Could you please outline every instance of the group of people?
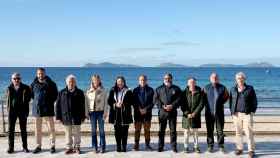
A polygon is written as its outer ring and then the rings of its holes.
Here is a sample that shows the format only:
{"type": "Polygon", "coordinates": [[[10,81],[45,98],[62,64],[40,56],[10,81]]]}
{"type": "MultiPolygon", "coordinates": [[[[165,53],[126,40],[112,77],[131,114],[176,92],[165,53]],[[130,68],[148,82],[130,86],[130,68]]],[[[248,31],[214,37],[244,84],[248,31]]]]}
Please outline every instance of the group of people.
{"type": "Polygon", "coordinates": [[[214,152],[214,130],[216,127],[218,147],[221,152],[225,152],[224,141],[224,104],[228,101],[236,133],[236,149],[235,154],[240,155],[243,151],[243,145],[242,138],[244,129],[247,139],[249,157],[254,157],[255,146],[253,130],[253,116],[257,108],[257,98],[253,87],[245,83],[246,77],[244,73],[240,72],[235,75],[236,84],[228,91],[226,87],[219,82],[219,78],[217,73],[210,74],[210,83],[201,89],[196,83],[196,78],[192,77],[187,78],[186,88],[182,90],[173,83],[173,78],[171,74],[165,74],[163,80],[163,84],[154,90],[153,88],[149,86],[147,76],[141,74],[138,79],[139,85],[132,90],[129,89],[123,76],[116,77],[115,84],[108,93],[103,86],[100,75],[92,75],[90,86],[85,92],[78,88],[76,78],[73,74],[66,77],[66,87],[59,92],[56,85],[51,78],[47,76],[44,68],[38,68],[36,77],[31,85],[32,86],[28,86],[21,82],[21,77],[19,73],[12,74],[11,79],[11,83],[7,90],[7,99],[9,126],[8,153],[14,153],[14,135],[16,120],[19,119],[21,133],[23,152],[29,152],[27,141],[27,133],[26,129],[29,110],[29,103],[32,98],[32,114],[35,118],[35,129],[36,147],[33,151],[34,154],[41,152],[42,138],[42,122],[46,121],[48,126],[50,137],[50,152],[55,154],[55,120],[62,123],[65,129],[66,149],[65,154],[80,153],[81,135],[81,125],[85,119],[90,119],[92,131],[92,148],[95,153],[102,153],[106,152],[106,143],[104,127],[104,123],[109,117],[109,123],[113,124],[114,128],[117,152],[126,152],[129,126],[130,124],[134,123],[135,133],[135,139],[134,150],[138,151],[142,126],[144,128],[145,144],[145,149],[150,151],[154,149],[150,145],[150,132],[152,116],[152,111],[154,105],[158,107],[159,131],[158,152],[164,151],[165,139],[165,132],[168,123],[170,130],[170,140],[173,152],[177,152],[177,109],[180,108],[183,114],[182,119],[182,126],[184,130],[184,149],[186,153],[193,151],[200,153],[198,138],[198,129],[201,128],[201,112],[205,106],[205,116],[207,131],[208,152],[214,152]],[[189,138],[192,134],[194,141],[193,149],[190,147],[189,138]],[[100,144],[97,140],[97,125],[100,137],[100,144]]]}

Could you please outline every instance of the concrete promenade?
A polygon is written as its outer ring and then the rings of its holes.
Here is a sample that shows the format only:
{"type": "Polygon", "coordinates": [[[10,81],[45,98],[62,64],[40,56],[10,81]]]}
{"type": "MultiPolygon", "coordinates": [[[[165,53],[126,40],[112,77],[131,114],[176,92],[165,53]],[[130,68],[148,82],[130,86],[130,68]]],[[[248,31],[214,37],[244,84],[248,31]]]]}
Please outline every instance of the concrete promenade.
{"type": "MultiPolygon", "coordinates": [[[[152,147],[156,150],[149,152],[144,150],[144,143],[142,138],[141,143],[141,150],[136,152],[137,151],[132,151],[134,137],[130,136],[129,138],[128,153],[118,153],[114,151],[115,147],[115,140],[113,136],[109,136],[106,138],[107,142],[107,153],[103,154],[97,154],[93,153],[89,147],[90,146],[91,136],[82,136],[82,142],[81,146],[82,154],[78,155],[74,154],[69,156],[64,154],[64,150],[65,142],[63,136],[57,136],[57,153],[51,155],[48,150],[49,146],[47,137],[43,137],[43,152],[35,155],[31,153],[25,153],[21,152],[21,142],[20,137],[16,137],[15,148],[15,154],[6,154],[7,144],[7,137],[0,137],[0,158],[58,158],[78,157],[87,158],[99,157],[110,158],[122,158],[126,157],[137,158],[146,158],[150,157],[159,158],[166,158],[173,157],[184,158],[188,157],[193,158],[193,157],[222,158],[235,158],[234,151],[235,147],[234,142],[234,137],[232,136],[226,137],[225,141],[226,141],[225,147],[227,151],[224,155],[215,148],[216,153],[208,153],[207,150],[206,139],[204,135],[199,138],[202,154],[191,153],[187,154],[183,152],[183,137],[178,135],[178,153],[173,153],[170,149],[169,141],[169,137],[166,137],[167,144],[164,152],[160,153],[156,151],[158,138],[156,137],[152,137],[152,147]]],[[[270,158],[270,157],[279,158],[280,156],[280,136],[267,136],[256,135],[257,149],[256,151],[257,157],[270,158]]],[[[35,143],[34,136],[30,136],[28,139],[29,143],[29,148],[32,149],[35,147],[35,143]]],[[[244,153],[241,157],[247,157],[247,150],[245,145],[245,149],[244,153]]]]}

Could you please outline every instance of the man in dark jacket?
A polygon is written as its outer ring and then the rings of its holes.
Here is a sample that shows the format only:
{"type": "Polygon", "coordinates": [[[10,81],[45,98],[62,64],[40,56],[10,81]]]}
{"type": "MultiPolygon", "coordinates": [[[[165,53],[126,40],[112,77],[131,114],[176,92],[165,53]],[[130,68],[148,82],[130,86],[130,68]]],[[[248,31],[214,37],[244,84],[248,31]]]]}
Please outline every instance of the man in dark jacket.
{"type": "Polygon", "coordinates": [[[213,152],[214,142],[214,136],[213,131],[214,133],[214,128],[216,125],[217,136],[217,140],[221,152],[225,152],[224,149],[224,135],[223,131],[224,127],[224,105],[228,99],[228,92],[225,86],[219,83],[219,78],[217,74],[218,73],[212,73],[210,76],[210,82],[208,85],[207,84],[203,90],[205,94],[205,105],[206,109],[205,112],[205,116],[207,131],[207,138],[208,150],[209,152],[213,152]]]}
{"type": "Polygon", "coordinates": [[[170,135],[172,148],[174,152],[177,152],[177,133],[176,129],[177,119],[177,109],[179,106],[181,91],[179,87],[175,85],[172,84],[172,76],[171,74],[167,74],[165,75],[164,76],[164,84],[158,87],[155,92],[154,97],[154,104],[158,106],[159,110],[159,139],[159,146],[158,151],[161,152],[164,150],[164,142],[165,132],[167,124],[167,120],[168,121],[170,130],[170,135]]]}
{"type": "Polygon", "coordinates": [[[55,138],[54,115],[54,104],[56,100],[58,92],[56,84],[47,76],[44,68],[38,68],[37,71],[37,77],[36,77],[31,85],[32,99],[33,97],[32,110],[33,116],[35,117],[35,121],[36,127],[35,134],[37,146],[33,152],[35,154],[41,152],[42,136],[42,123],[43,119],[46,120],[50,130],[51,148],[50,152],[53,153],[55,152],[55,138]]]}
{"type": "Polygon", "coordinates": [[[65,138],[67,143],[66,145],[66,149],[65,154],[71,154],[75,152],[79,154],[80,154],[80,150],[81,136],[80,131],[81,127],[81,123],[85,120],[86,116],[85,111],[85,99],[83,91],[77,88],[76,85],[76,77],[73,75],[69,75],[66,79],[66,81],[67,87],[60,91],[58,97],[56,105],[56,119],[60,121],[61,121],[65,128],[65,138]],[[72,137],[74,136],[74,150],[73,147],[73,141],[72,137]]]}
{"type": "Polygon", "coordinates": [[[144,130],[146,149],[148,150],[152,150],[152,149],[150,145],[150,133],[152,114],[152,110],[154,105],[153,102],[154,91],[152,90],[154,89],[147,85],[147,77],[144,75],[140,75],[139,78],[139,86],[137,87],[133,90],[134,102],[134,111],[135,137],[135,141],[134,150],[138,151],[139,149],[139,144],[140,136],[142,125],[144,126],[144,130]]]}
{"type": "Polygon", "coordinates": [[[250,157],[254,157],[255,155],[254,151],[255,149],[255,144],[253,130],[253,116],[256,111],[257,107],[257,99],[255,91],[253,87],[245,83],[246,77],[244,73],[240,72],[235,75],[236,85],[237,86],[232,87],[230,92],[229,103],[231,113],[235,127],[236,131],[236,149],[235,154],[237,155],[241,155],[243,151],[243,143],[242,141],[243,131],[244,129],[248,142],[247,140],[248,148],[248,156],[250,157]]]}
{"type": "Polygon", "coordinates": [[[15,126],[17,118],[19,119],[19,123],[21,132],[22,143],[23,151],[27,153],[28,151],[29,153],[27,142],[27,133],[26,128],[27,122],[27,118],[29,114],[29,104],[31,97],[31,92],[29,86],[26,85],[21,82],[21,78],[19,73],[14,73],[11,78],[11,83],[7,90],[7,100],[8,120],[9,126],[8,137],[8,141],[9,147],[7,151],[9,154],[14,152],[14,136],[15,126]]]}

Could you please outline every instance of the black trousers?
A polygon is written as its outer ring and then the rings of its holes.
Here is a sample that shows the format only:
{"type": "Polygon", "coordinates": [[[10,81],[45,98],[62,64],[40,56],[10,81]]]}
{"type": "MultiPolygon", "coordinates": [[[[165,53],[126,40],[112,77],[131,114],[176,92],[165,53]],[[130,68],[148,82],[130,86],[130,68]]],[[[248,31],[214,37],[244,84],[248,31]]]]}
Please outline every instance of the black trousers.
{"type": "Polygon", "coordinates": [[[177,121],[177,115],[174,115],[166,116],[166,114],[164,114],[159,116],[159,148],[164,148],[165,140],[165,133],[167,125],[167,123],[169,124],[170,134],[170,140],[172,148],[177,148],[177,133],[176,129],[177,121]]]}
{"type": "Polygon", "coordinates": [[[8,117],[8,121],[9,125],[8,130],[8,140],[9,148],[14,148],[14,137],[15,127],[17,119],[18,117],[19,121],[20,129],[21,133],[22,145],[23,148],[27,148],[27,132],[26,128],[27,124],[27,117],[19,114],[16,114],[10,113],[8,117]]]}
{"type": "Polygon", "coordinates": [[[224,127],[224,116],[214,116],[209,114],[205,116],[206,120],[207,134],[207,142],[208,146],[214,146],[214,129],[216,126],[217,137],[217,141],[220,147],[221,146],[224,144],[224,131],[223,133],[224,127]]]}
{"type": "Polygon", "coordinates": [[[127,145],[128,133],[129,125],[116,125],[114,126],[115,130],[115,137],[117,145],[117,151],[126,151],[127,145]]]}

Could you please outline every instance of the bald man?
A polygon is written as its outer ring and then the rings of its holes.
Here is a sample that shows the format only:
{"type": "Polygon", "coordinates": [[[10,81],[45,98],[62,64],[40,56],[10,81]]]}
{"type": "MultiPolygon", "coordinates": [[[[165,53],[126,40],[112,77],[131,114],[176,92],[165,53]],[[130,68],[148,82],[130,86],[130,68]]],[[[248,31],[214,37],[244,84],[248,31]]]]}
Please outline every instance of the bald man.
{"type": "Polygon", "coordinates": [[[207,138],[208,150],[209,152],[213,152],[214,142],[214,128],[216,125],[217,137],[217,141],[221,152],[225,152],[224,145],[224,135],[223,131],[224,127],[224,105],[228,99],[229,97],[228,91],[224,85],[220,84],[219,78],[217,73],[212,73],[210,76],[210,83],[204,87],[204,91],[206,98],[206,103],[205,107],[206,107],[205,113],[205,117],[207,130],[207,138]]]}

